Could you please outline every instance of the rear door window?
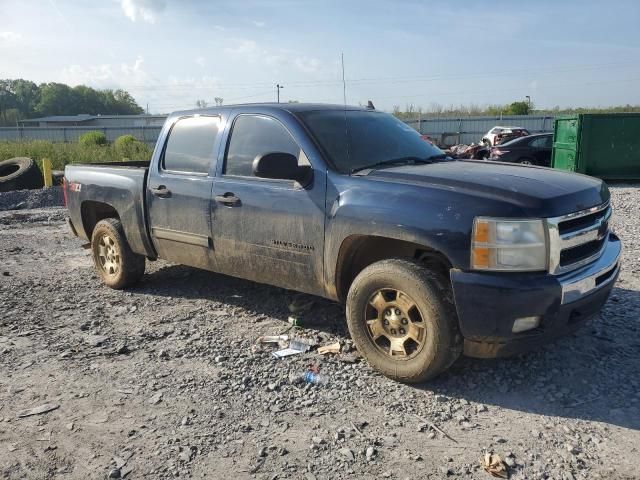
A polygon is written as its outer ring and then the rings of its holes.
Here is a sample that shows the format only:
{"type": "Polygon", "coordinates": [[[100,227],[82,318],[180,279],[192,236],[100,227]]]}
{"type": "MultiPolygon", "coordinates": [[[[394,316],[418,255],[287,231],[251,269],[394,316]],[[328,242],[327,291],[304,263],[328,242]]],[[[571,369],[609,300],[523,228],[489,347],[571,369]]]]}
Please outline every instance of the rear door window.
{"type": "Polygon", "coordinates": [[[219,134],[220,118],[216,116],[193,116],[179,119],[173,126],[169,134],[164,153],[162,163],[163,170],[182,173],[194,173],[205,174],[209,172],[217,139],[219,134]]]}
{"type": "Polygon", "coordinates": [[[252,168],[254,159],[259,155],[275,152],[290,153],[301,161],[301,150],[287,129],[277,120],[271,117],[259,115],[239,115],[235,121],[228,146],[223,174],[248,177],[253,176],[252,168]]]}
{"type": "Polygon", "coordinates": [[[536,148],[550,148],[551,144],[551,137],[540,137],[533,139],[529,144],[531,147],[536,148]]]}

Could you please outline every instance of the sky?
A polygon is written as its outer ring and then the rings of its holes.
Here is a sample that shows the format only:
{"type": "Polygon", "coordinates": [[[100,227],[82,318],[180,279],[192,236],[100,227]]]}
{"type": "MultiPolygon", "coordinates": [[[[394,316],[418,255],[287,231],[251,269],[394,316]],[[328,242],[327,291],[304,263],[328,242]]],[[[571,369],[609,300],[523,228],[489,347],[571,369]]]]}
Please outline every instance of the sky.
{"type": "Polygon", "coordinates": [[[100,0],[0,0],[0,78],[22,78],[40,82],[59,82],[103,88],[121,88],[130,92],[142,107],[155,114],[193,107],[199,99],[213,105],[215,96],[223,98],[225,104],[276,100],[276,84],[282,84],[281,101],[343,103],[341,58],[343,53],[347,104],[373,102],[379,110],[412,104],[417,107],[502,104],[524,99],[528,95],[536,107],[603,106],[640,103],[640,3],[636,0],[475,1],[353,0],[100,0]]]}

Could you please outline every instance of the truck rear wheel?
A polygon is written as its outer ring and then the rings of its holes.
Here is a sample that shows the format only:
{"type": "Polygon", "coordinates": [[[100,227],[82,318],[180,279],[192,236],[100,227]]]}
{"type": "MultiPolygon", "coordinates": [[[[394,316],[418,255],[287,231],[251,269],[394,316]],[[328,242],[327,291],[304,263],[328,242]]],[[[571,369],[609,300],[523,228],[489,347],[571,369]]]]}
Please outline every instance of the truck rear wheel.
{"type": "Polygon", "coordinates": [[[351,336],[358,349],[373,367],[390,378],[409,383],[425,381],[433,378],[449,367],[459,356],[462,350],[462,339],[458,329],[455,311],[450,292],[443,280],[418,262],[401,259],[391,259],[377,262],[364,269],[351,284],[347,299],[347,321],[351,336]]]}
{"type": "Polygon", "coordinates": [[[124,234],[123,228],[119,219],[109,218],[99,221],[93,230],[91,243],[94,263],[101,280],[109,287],[115,289],[124,289],[138,282],[144,273],[145,267],[145,257],[132,252],[124,234]]]}

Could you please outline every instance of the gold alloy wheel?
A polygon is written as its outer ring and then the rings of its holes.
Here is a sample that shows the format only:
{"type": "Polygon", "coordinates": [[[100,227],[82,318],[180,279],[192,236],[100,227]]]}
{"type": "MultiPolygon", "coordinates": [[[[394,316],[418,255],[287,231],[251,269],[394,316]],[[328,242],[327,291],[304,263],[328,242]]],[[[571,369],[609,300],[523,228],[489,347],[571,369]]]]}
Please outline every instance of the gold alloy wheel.
{"type": "Polygon", "coordinates": [[[105,273],[109,275],[115,275],[119,272],[121,264],[121,260],[119,252],[113,239],[109,235],[105,234],[100,239],[98,245],[98,255],[100,266],[105,273]]]}
{"type": "Polygon", "coordinates": [[[370,298],[365,308],[365,315],[368,334],[378,349],[387,356],[400,360],[407,360],[418,354],[424,345],[426,337],[426,324],[422,315],[415,302],[404,292],[390,288],[378,289],[370,298]]]}

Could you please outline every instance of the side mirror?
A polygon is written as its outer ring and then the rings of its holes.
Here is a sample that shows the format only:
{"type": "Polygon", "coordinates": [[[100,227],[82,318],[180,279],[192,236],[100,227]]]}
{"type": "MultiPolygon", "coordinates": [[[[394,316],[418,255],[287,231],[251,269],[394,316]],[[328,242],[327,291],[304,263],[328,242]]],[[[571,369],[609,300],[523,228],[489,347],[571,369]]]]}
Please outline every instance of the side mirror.
{"type": "Polygon", "coordinates": [[[274,179],[279,179],[294,180],[303,183],[308,177],[311,168],[298,165],[298,160],[294,155],[283,152],[273,152],[259,155],[254,159],[252,167],[253,173],[256,177],[274,179]]]}

